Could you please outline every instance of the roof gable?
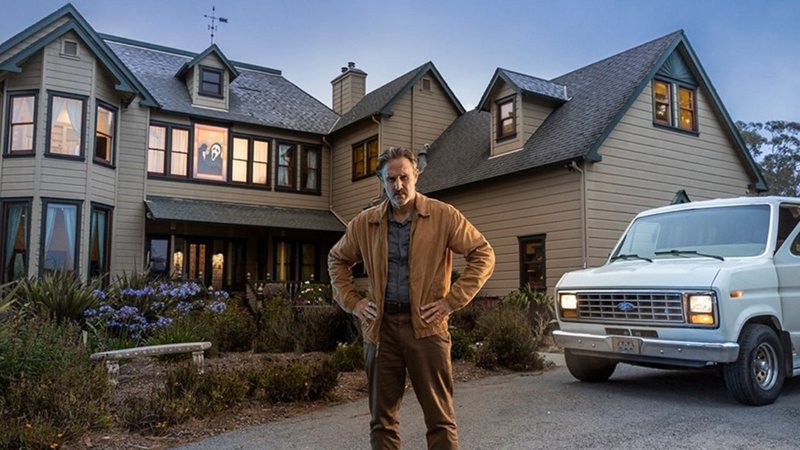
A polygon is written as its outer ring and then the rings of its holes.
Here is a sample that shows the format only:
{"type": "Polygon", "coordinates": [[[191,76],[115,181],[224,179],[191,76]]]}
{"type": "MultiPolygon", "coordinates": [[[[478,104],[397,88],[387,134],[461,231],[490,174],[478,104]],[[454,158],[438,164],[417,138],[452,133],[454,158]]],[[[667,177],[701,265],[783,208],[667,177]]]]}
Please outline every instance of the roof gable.
{"type": "Polygon", "coordinates": [[[8,50],[38,33],[60,19],[66,17],[67,21],[7,59],[0,64],[0,71],[15,72],[21,72],[21,64],[34,54],[68,32],[72,32],[79,36],[86,46],[90,48],[99,61],[110,71],[117,81],[115,89],[121,92],[139,94],[143,97],[142,105],[147,106],[159,106],[155,99],[106,44],[70,3],[45,18],[14,36],[0,46],[0,53],[8,50]]]}
{"type": "Polygon", "coordinates": [[[528,95],[554,101],[560,104],[569,100],[567,86],[549,81],[539,78],[501,68],[497,68],[478,105],[478,109],[488,111],[492,92],[499,81],[500,80],[504,81],[513,90],[519,94],[528,95]]]}
{"type": "Polygon", "coordinates": [[[199,64],[209,56],[213,54],[219,58],[230,74],[230,81],[232,82],[235,78],[239,76],[239,72],[235,67],[225,56],[215,43],[182,66],[175,75],[178,78],[182,78],[190,69],[199,64]]]}
{"type": "Polygon", "coordinates": [[[430,73],[440,83],[448,97],[460,114],[464,114],[464,109],[432,62],[428,62],[378,88],[367,94],[349,111],[344,114],[331,129],[331,133],[335,132],[360,121],[376,115],[389,116],[393,114],[392,110],[397,101],[403,97],[424,76],[430,73]]]}
{"type": "Polygon", "coordinates": [[[657,72],[657,76],[668,78],[686,84],[693,86],[697,86],[697,82],[691,70],[684,60],[679,51],[676,50],[666,59],[661,67],[657,72]]]}

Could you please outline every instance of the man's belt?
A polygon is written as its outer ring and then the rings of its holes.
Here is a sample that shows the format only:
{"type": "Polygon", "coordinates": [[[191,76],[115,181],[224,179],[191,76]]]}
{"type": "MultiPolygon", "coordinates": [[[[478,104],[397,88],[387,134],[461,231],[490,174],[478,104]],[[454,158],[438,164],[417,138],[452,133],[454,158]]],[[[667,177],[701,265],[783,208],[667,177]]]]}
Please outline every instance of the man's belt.
{"type": "Polygon", "coordinates": [[[384,311],[389,314],[406,313],[411,313],[411,307],[409,302],[402,302],[386,301],[384,304],[384,311]]]}

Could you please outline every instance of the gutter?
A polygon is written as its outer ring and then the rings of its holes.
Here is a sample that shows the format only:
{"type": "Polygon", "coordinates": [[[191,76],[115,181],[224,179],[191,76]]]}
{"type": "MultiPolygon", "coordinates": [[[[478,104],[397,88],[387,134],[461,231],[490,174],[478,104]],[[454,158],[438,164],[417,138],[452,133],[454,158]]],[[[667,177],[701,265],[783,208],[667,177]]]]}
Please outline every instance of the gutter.
{"type": "Polygon", "coordinates": [[[324,144],[328,147],[329,151],[329,167],[330,165],[329,173],[330,171],[329,180],[329,210],[334,216],[338,220],[346,227],[348,223],[337,213],[336,213],[333,207],[333,147],[328,140],[326,136],[322,136],[322,140],[324,144]]]}

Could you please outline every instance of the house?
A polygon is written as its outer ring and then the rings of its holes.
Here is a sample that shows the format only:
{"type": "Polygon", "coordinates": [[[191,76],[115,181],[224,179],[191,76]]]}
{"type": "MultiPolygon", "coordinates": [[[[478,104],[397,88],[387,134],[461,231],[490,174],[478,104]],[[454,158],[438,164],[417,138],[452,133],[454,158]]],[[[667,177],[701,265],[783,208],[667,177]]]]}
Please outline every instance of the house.
{"type": "Polygon", "coordinates": [[[671,34],[550,81],[498,68],[475,111],[466,112],[433,63],[428,62],[367,93],[367,73],[349,62],[332,81],[332,110],[286,79],[279,70],[231,60],[215,44],[198,53],[97,33],[72,5],[66,5],[0,45],[0,138],[3,154],[0,163],[0,264],[4,281],[66,268],[88,279],[149,267],[151,272],[164,276],[198,278],[215,287],[242,289],[248,277],[280,281],[327,280],[325,257],[351,218],[382,195],[375,172],[379,150],[397,145],[420,151],[429,147],[419,190],[456,205],[486,234],[498,253],[497,270],[484,293],[501,296],[522,283],[550,289],[563,271],[601,262],[630,217],[643,209],[668,203],[680,189],[692,199],[739,195],[765,189],[765,183],[682,32],[671,34]]]}
{"type": "Polygon", "coordinates": [[[428,166],[419,181],[418,189],[457,206],[488,238],[498,255],[495,271],[482,293],[498,297],[523,284],[550,291],[564,272],[603,263],[628,223],[639,211],[668,204],[681,195],[695,200],[746,195],[767,190],[767,185],[682,30],[662,37],[551,80],[545,80],[503,69],[496,71],[477,108],[458,118],[432,145],[428,153],[428,166]]]}

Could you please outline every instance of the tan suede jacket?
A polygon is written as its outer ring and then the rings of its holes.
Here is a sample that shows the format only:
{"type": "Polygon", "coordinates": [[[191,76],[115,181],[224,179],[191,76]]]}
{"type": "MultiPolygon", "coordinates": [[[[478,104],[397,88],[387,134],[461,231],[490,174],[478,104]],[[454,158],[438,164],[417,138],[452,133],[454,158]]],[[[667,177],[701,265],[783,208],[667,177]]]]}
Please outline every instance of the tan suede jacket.
{"type": "MultiPolygon", "coordinates": [[[[448,328],[447,318],[429,325],[422,322],[420,306],[444,297],[454,311],[466,306],[478,292],[493,272],[495,261],[494,251],[482,234],[453,206],[417,193],[415,203],[415,214],[413,218],[409,246],[409,287],[414,333],[417,339],[445,332],[448,328]],[[451,287],[452,252],[464,255],[468,264],[459,278],[451,287]]],[[[388,256],[387,233],[389,204],[388,200],[381,204],[363,211],[349,223],[345,234],[329,253],[328,262],[334,297],[344,310],[351,313],[362,297],[355,289],[352,278],[352,266],[362,261],[369,278],[369,291],[367,295],[377,306],[378,315],[377,320],[361,322],[365,341],[379,343],[387,278],[388,256]]]]}

